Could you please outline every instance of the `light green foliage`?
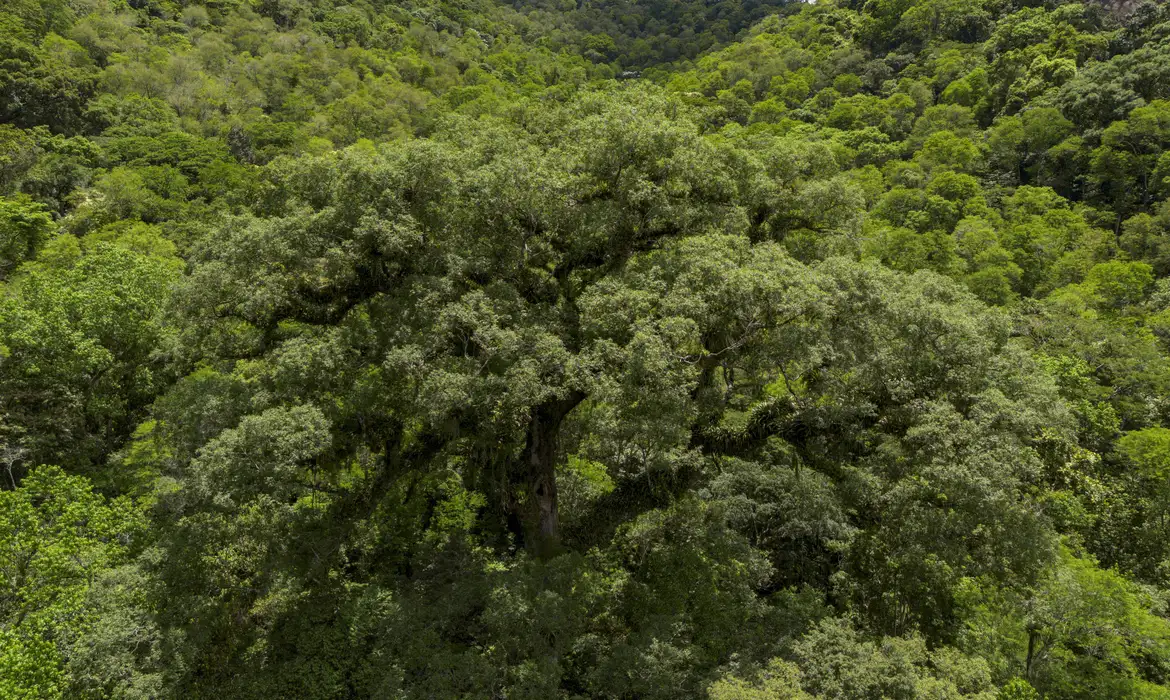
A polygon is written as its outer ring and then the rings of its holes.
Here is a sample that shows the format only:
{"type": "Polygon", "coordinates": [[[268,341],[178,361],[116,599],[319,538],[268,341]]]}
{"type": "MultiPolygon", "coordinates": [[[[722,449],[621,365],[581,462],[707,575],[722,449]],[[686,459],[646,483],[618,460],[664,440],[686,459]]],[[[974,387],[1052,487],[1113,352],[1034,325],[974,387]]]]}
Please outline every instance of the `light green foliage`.
{"type": "Polygon", "coordinates": [[[756,683],[739,678],[731,677],[719,680],[708,689],[708,697],[712,700],[806,700],[811,697],[800,688],[801,673],[798,665],[778,659],[772,659],[756,683]]]}
{"type": "MultiPolygon", "coordinates": [[[[162,337],[161,311],[176,273],[173,256],[164,244],[144,244],[158,254],[144,255],[122,247],[126,239],[113,243],[96,240],[84,250],[72,236],[60,236],[43,252],[42,261],[27,266],[0,303],[0,342],[7,350],[0,360],[0,410],[8,417],[3,441],[26,452],[21,464],[56,461],[74,468],[95,464],[116,447],[141,416],[141,412],[159,390],[164,370],[151,358],[162,337]]],[[[150,241],[149,233],[139,241],[150,241]]]]}
{"type": "Polygon", "coordinates": [[[936,697],[990,700],[994,697],[989,670],[982,660],[965,656],[950,647],[929,651],[920,637],[886,637],[876,641],[864,640],[846,621],[828,618],[794,645],[794,651],[803,671],[803,684],[813,697],[828,697],[846,700],[879,697],[915,699],[936,697]]]}
{"type": "Polygon", "coordinates": [[[51,700],[62,697],[63,675],[60,670],[60,659],[53,642],[42,639],[25,639],[16,633],[5,629],[0,629],[0,659],[3,663],[0,672],[0,689],[6,697],[22,700],[51,700]]]}
{"type": "Polygon", "coordinates": [[[1161,604],[1145,590],[1113,571],[1103,570],[1090,559],[1080,558],[1063,549],[1055,567],[1030,593],[1022,595],[987,587],[972,581],[965,582],[960,597],[970,612],[962,646],[989,659],[1000,676],[1024,675],[1042,692],[1059,697],[1145,697],[1146,685],[1142,679],[1147,658],[1158,668],[1163,664],[1170,639],[1170,624],[1158,614],[1161,604]]]}
{"type": "Polygon", "coordinates": [[[1144,262],[1130,263],[1118,261],[1097,264],[1087,272],[1084,285],[1100,300],[1100,304],[1109,309],[1120,309],[1136,305],[1143,301],[1152,287],[1154,280],[1151,267],[1144,262]]]}
{"type": "Polygon", "coordinates": [[[1126,434],[1118,442],[1118,449],[1146,475],[1160,480],[1170,476],[1170,431],[1159,427],[1134,431],[1126,434]]]}
{"type": "Polygon", "coordinates": [[[995,700],[1039,700],[1040,696],[1033,686],[1025,680],[1021,678],[1014,678],[1001,688],[995,700]]]}
{"type": "Polygon", "coordinates": [[[87,479],[67,475],[57,467],[39,467],[26,475],[19,488],[0,492],[0,571],[4,585],[0,592],[0,656],[5,662],[0,669],[0,686],[7,698],[60,698],[68,687],[67,654],[90,629],[94,613],[87,600],[92,586],[97,585],[106,571],[127,560],[130,542],[142,533],[145,522],[141,510],[125,497],[110,501],[93,492],[87,479]]]}

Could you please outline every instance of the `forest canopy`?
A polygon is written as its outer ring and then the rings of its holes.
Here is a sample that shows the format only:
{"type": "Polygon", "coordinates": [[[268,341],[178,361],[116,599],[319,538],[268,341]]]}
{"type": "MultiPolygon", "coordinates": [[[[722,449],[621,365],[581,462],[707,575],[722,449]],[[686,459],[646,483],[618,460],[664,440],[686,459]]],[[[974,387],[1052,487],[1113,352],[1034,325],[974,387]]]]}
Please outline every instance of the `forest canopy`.
{"type": "Polygon", "coordinates": [[[0,14],[0,698],[574,698],[758,700],[1074,700],[1170,698],[1170,7],[1160,3],[1039,0],[684,0],[409,0],[10,0],[0,14]]]}

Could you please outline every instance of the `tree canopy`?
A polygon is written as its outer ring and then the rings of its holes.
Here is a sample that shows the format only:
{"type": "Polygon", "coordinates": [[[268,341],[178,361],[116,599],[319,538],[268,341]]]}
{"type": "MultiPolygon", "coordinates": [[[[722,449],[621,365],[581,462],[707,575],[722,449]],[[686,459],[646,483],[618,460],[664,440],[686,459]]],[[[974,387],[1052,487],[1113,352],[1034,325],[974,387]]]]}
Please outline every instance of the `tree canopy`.
{"type": "Polygon", "coordinates": [[[1140,700],[1170,696],[1170,80],[1163,80],[1169,12],[1163,5],[956,0],[634,2],[235,0],[17,0],[0,11],[0,697],[11,698],[451,698],[1140,700]]]}

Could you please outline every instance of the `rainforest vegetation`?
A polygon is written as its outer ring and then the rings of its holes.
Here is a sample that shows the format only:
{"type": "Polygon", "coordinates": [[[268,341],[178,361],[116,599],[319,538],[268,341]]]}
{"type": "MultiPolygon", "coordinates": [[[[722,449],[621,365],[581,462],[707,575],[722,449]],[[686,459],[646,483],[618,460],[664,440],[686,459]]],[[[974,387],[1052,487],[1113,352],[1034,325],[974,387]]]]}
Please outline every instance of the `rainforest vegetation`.
{"type": "Polygon", "coordinates": [[[1111,700],[1170,698],[1170,4],[1014,0],[6,0],[0,4],[0,698],[314,699],[1111,700]]]}

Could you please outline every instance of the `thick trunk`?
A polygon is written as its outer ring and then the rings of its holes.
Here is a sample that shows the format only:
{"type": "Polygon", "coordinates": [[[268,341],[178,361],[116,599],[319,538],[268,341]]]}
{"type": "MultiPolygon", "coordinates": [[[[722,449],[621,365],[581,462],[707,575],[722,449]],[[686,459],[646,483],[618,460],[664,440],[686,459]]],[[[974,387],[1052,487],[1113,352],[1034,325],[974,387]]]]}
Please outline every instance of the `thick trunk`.
{"type": "Polygon", "coordinates": [[[526,445],[522,458],[521,466],[526,489],[525,530],[526,546],[539,557],[548,557],[555,553],[559,546],[559,534],[557,488],[555,475],[556,443],[560,426],[565,416],[585,398],[584,393],[574,391],[566,398],[546,403],[533,409],[529,425],[526,445]]]}
{"type": "Polygon", "coordinates": [[[1036,638],[1036,632],[1032,630],[1029,630],[1027,653],[1026,658],[1024,679],[1031,681],[1032,679],[1032,668],[1033,664],[1036,638]]]}
{"type": "Polygon", "coordinates": [[[528,497],[531,501],[530,509],[533,513],[529,526],[536,552],[543,556],[556,547],[558,536],[558,516],[557,491],[555,475],[555,445],[558,421],[552,416],[536,411],[530,428],[526,458],[528,497]]]}

